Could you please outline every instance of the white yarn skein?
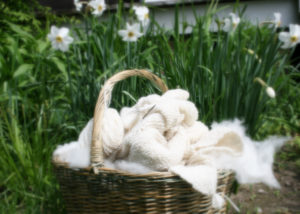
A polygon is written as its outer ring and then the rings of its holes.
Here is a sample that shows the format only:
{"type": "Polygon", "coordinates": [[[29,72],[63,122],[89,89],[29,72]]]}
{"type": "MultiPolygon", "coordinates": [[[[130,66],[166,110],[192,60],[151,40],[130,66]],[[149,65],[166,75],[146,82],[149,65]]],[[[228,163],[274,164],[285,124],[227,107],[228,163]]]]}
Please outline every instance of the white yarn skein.
{"type": "Polygon", "coordinates": [[[125,134],[133,128],[138,122],[140,118],[139,112],[137,111],[135,107],[130,107],[132,108],[127,107],[123,107],[120,112],[121,119],[124,127],[125,134]]]}
{"type": "Polygon", "coordinates": [[[181,89],[172,89],[174,90],[169,90],[162,95],[162,98],[175,99],[184,100],[188,100],[189,96],[189,92],[185,90],[181,89]]]}
{"type": "MultiPolygon", "coordinates": [[[[77,141],[62,145],[58,146],[55,150],[53,154],[53,158],[66,163],[72,168],[84,168],[90,166],[90,150],[92,137],[93,123],[93,119],[91,119],[86,125],[81,132],[77,141]]],[[[103,118],[102,128],[103,150],[105,157],[109,157],[112,153],[120,148],[124,134],[124,129],[122,121],[118,113],[115,109],[109,108],[105,110],[103,118]]]]}
{"type": "Polygon", "coordinates": [[[109,108],[105,110],[102,123],[102,130],[103,150],[105,157],[108,157],[113,153],[120,148],[124,135],[124,128],[122,120],[119,114],[116,110],[112,108],[109,108]]]}

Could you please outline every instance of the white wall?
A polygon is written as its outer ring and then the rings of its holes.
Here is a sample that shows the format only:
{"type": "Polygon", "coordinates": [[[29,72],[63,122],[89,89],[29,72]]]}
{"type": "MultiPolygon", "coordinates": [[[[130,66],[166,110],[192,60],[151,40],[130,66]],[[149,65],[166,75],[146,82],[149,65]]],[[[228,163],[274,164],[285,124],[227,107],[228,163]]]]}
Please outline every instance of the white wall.
{"type": "MultiPolygon", "coordinates": [[[[282,26],[287,26],[291,23],[299,23],[299,0],[256,0],[254,1],[244,1],[240,2],[241,6],[247,5],[247,8],[244,17],[254,23],[259,23],[268,20],[270,21],[274,18],[273,15],[274,12],[280,12],[282,15],[282,26]]],[[[155,17],[156,21],[166,28],[171,29],[174,23],[175,6],[168,6],[170,7],[152,9],[152,12],[155,13],[155,17]]],[[[193,6],[184,6],[184,10],[181,6],[180,13],[180,17],[187,21],[188,23],[192,24],[195,22],[193,12],[193,6]]],[[[226,6],[227,8],[217,13],[218,17],[222,18],[228,15],[228,13],[232,12],[234,3],[219,3],[219,7],[223,7],[226,6]]],[[[208,4],[199,4],[194,7],[199,15],[204,14],[208,4]]],[[[189,29],[185,32],[188,33],[189,29]]]]}

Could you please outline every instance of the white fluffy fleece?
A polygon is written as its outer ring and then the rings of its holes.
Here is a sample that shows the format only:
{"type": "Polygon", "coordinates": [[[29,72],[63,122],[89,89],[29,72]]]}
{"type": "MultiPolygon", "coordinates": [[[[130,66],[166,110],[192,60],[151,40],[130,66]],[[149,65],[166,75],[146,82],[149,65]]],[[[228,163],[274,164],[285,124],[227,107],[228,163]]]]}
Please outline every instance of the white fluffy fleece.
{"type": "Polygon", "coordinates": [[[53,154],[53,158],[60,161],[60,162],[67,163],[69,167],[74,168],[84,168],[89,166],[90,162],[90,147],[85,144],[80,144],[76,141],[73,142],[69,143],[68,143],[57,147],[53,154]]]}
{"type": "Polygon", "coordinates": [[[275,177],[273,173],[272,167],[274,159],[275,152],[290,138],[286,137],[277,137],[273,136],[261,142],[257,142],[252,140],[246,135],[244,126],[242,124],[238,119],[233,121],[226,121],[219,123],[214,123],[211,128],[214,132],[216,136],[225,134],[223,132],[233,131],[240,137],[243,144],[243,150],[241,156],[234,156],[222,155],[214,159],[214,163],[217,168],[230,169],[235,171],[238,182],[242,184],[249,183],[257,183],[261,182],[273,187],[279,188],[279,184],[275,177]]]}

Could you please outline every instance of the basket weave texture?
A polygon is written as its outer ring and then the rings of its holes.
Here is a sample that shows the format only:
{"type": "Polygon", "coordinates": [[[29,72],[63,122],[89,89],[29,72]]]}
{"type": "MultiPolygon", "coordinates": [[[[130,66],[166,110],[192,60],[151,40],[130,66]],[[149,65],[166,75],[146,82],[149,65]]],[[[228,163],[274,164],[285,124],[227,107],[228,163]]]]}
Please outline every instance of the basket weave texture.
{"type": "MultiPolygon", "coordinates": [[[[191,185],[186,182],[179,177],[168,172],[157,172],[143,175],[124,172],[103,167],[103,155],[100,129],[104,111],[109,105],[113,88],[116,83],[131,76],[140,76],[148,79],[159,87],[164,93],[168,88],[161,79],[148,71],[135,69],[123,71],[116,74],[107,80],[100,93],[96,105],[94,115],[94,125],[91,149],[91,166],[83,169],[75,169],[69,168],[67,164],[55,159],[52,160],[55,173],[60,185],[60,190],[63,196],[68,214],[97,213],[146,213],[150,214],[173,213],[192,213],[221,214],[226,213],[226,206],[219,210],[213,209],[211,205],[212,198],[202,194],[193,189],[191,185]]],[[[231,171],[222,170],[218,172],[218,183],[217,190],[221,195],[228,194],[233,179],[233,175],[231,171]]]]}

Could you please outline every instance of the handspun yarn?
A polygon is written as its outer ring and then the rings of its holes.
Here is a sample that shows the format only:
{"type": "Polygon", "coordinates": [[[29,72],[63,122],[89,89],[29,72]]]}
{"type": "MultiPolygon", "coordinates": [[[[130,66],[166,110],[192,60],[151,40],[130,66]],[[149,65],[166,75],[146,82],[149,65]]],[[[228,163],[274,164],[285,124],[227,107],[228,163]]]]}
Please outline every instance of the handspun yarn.
{"type": "MultiPolygon", "coordinates": [[[[93,119],[91,119],[83,129],[80,134],[78,140],[73,142],[58,146],[53,153],[53,158],[60,161],[68,164],[72,168],[84,168],[90,166],[90,149],[92,137],[93,123],[93,119]]],[[[108,108],[104,111],[102,127],[102,134],[103,150],[105,157],[108,157],[118,150],[121,145],[124,135],[124,129],[123,124],[121,118],[119,114],[116,110],[111,108],[108,108]]]]}

